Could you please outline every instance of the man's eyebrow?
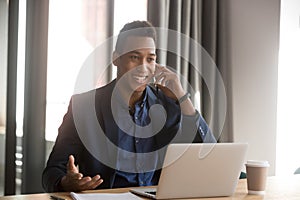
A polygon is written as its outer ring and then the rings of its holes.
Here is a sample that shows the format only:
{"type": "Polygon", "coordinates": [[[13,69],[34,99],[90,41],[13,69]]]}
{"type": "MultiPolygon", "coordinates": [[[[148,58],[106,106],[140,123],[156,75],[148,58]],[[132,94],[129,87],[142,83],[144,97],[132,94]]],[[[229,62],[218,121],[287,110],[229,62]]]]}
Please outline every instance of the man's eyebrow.
{"type": "MultiPolygon", "coordinates": [[[[143,54],[141,52],[134,50],[127,53],[139,54],[137,55],[143,54]]],[[[151,53],[148,55],[152,56],[156,56],[156,54],[155,53],[151,53]]]]}
{"type": "Polygon", "coordinates": [[[156,54],[154,53],[150,53],[150,56],[156,56],[156,54]]]}
{"type": "Polygon", "coordinates": [[[128,53],[141,54],[139,51],[133,50],[134,51],[129,51],[128,53]]]}

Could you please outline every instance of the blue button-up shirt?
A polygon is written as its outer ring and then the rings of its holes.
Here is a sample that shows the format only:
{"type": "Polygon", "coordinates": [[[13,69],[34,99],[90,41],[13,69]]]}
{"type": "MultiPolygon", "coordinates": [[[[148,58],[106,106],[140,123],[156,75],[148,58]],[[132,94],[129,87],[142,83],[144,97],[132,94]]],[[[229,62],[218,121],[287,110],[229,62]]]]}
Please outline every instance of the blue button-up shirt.
{"type": "MultiPolygon", "coordinates": [[[[153,185],[157,184],[160,172],[161,159],[159,154],[155,152],[156,141],[153,133],[152,137],[143,138],[139,137],[142,133],[138,133],[142,129],[137,129],[137,126],[144,127],[150,124],[151,120],[149,116],[149,111],[152,103],[151,99],[158,98],[153,95],[155,91],[148,86],[145,91],[143,99],[135,104],[134,112],[131,115],[132,120],[136,125],[126,129],[126,134],[119,128],[118,137],[118,147],[127,151],[118,151],[117,159],[116,163],[117,167],[116,174],[114,181],[113,187],[143,186],[153,185]],[[141,153],[154,152],[150,160],[148,156],[143,156],[143,154],[136,154],[137,152],[141,153]],[[133,168],[138,173],[133,173],[133,168]],[[144,170],[151,168],[154,170],[144,170]]],[[[178,110],[171,108],[176,104],[175,100],[165,97],[169,102],[163,106],[167,111],[166,115],[172,114],[172,109],[174,113],[173,117],[169,116],[165,116],[167,119],[169,124],[175,124],[182,120],[178,114],[178,110]]],[[[200,125],[198,128],[200,131],[200,137],[204,137],[201,139],[205,142],[205,136],[211,134],[204,120],[201,117],[200,121],[200,125]]],[[[181,134],[180,131],[181,127],[180,125],[174,130],[170,130],[170,132],[181,134]]],[[[187,118],[196,119],[199,114],[198,113],[194,116],[184,116],[187,118]]],[[[216,142],[212,136],[208,142],[216,142]]],[[[155,103],[160,103],[157,99],[155,103]]],[[[179,109],[179,104],[176,108],[179,109]]],[[[127,111],[129,114],[129,107],[127,111]]]]}
{"type": "MultiPolygon", "coordinates": [[[[139,155],[137,154],[130,155],[123,151],[119,151],[118,154],[117,164],[118,168],[116,172],[114,187],[142,186],[153,185],[153,179],[156,183],[158,178],[154,178],[155,171],[143,172],[143,164],[145,161],[142,157],[138,158],[139,155]],[[138,173],[125,172],[131,169],[129,168],[135,168],[138,173]],[[122,167],[124,167],[126,171],[122,171],[122,167]]],[[[129,137],[120,130],[119,133],[119,147],[126,150],[130,152],[145,152],[146,149],[151,150],[155,141],[154,141],[153,137],[149,138],[146,140],[141,140],[139,137],[129,137]]],[[[149,114],[148,113],[149,109],[149,105],[147,102],[147,96],[148,94],[146,89],[143,100],[135,104],[134,112],[131,116],[134,123],[137,125],[142,127],[148,125],[150,122],[149,114]]],[[[132,126],[131,132],[135,136],[136,134],[135,126],[132,126]]],[[[153,166],[154,170],[157,166],[153,166]]],[[[154,163],[158,162],[154,160],[154,163]]],[[[131,108],[127,111],[129,112],[131,108]]],[[[157,157],[153,159],[158,159],[157,157]]]]}

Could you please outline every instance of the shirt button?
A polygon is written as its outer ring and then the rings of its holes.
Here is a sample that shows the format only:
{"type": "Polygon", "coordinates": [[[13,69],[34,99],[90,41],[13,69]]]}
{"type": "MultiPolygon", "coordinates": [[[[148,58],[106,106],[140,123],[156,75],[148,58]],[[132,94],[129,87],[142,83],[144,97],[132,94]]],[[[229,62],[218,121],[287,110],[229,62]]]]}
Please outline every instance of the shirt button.
{"type": "Polygon", "coordinates": [[[140,141],[138,140],[134,141],[137,143],[140,141]]]}
{"type": "Polygon", "coordinates": [[[143,185],[145,183],[142,181],[141,180],[140,185],[143,185]]]}
{"type": "Polygon", "coordinates": [[[136,115],[135,117],[136,121],[138,118],[136,115]]]}

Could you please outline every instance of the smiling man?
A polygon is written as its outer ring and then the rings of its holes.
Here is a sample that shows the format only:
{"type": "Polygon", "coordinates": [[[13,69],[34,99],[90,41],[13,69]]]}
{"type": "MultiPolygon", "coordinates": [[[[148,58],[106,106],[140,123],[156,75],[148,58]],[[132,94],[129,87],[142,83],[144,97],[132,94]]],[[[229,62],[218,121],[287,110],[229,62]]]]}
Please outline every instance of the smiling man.
{"type": "Polygon", "coordinates": [[[148,21],[135,21],[125,25],[119,34],[113,56],[113,62],[117,69],[117,78],[105,86],[95,90],[73,96],[62,124],[59,129],[59,133],[43,174],[43,187],[47,192],[64,191],[79,191],[91,189],[157,185],[164,157],[166,146],[172,142],[216,142],[205,121],[194,107],[187,92],[183,89],[178,75],[169,69],[156,63],[156,31],[148,21]]]}

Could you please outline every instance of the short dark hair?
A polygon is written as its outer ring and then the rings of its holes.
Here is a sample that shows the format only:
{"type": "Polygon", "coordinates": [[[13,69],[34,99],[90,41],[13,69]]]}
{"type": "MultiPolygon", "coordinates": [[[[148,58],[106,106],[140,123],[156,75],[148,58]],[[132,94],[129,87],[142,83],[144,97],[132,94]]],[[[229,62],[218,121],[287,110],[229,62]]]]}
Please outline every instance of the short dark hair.
{"type": "Polygon", "coordinates": [[[122,51],[123,46],[126,40],[129,36],[133,36],[150,37],[156,42],[156,31],[152,24],[150,22],[146,21],[134,21],[123,25],[125,26],[121,29],[119,34],[117,40],[116,44],[115,49],[116,52],[121,53],[122,51]]]}

